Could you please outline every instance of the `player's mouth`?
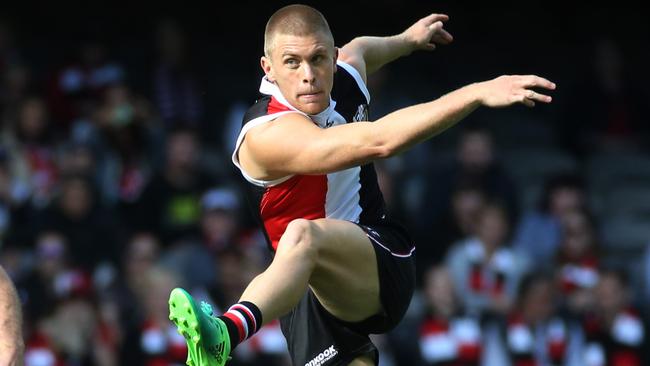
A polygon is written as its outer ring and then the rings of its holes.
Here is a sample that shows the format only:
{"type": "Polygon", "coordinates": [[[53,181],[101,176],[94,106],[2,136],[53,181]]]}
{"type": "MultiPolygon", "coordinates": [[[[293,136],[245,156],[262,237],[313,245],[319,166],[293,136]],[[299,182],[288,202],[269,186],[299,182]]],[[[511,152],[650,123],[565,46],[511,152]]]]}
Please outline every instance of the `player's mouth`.
{"type": "Polygon", "coordinates": [[[315,92],[311,93],[303,93],[298,95],[299,99],[309,102],[312,101],[316,101],[320,99],[323,93],[321,92],[315,92]]]}

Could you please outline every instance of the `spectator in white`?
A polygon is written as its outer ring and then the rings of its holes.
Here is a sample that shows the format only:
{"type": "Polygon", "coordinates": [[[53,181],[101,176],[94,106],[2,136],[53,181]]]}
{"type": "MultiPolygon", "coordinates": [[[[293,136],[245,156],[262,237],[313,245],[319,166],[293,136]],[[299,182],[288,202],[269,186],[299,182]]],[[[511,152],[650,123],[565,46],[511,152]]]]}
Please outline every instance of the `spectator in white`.
{"type": "Polygon", "coordinates": [[[151,267],[144,275],[143,282],[147,289],[140,300],[142,301],[141,306],[144,311],[144,318],[140,325],[140,338],[138,342],[139,346],[140,360],[134,364],[146,366],[169,365],[182,364],[187,356],[187,348],[184,337],[175,332],[173,325],[169,321],[167,313],[167,304],[166,300],[168,289],[180,285],[176,273],[161,267],[151,267]]]}
{"type": "Polygon", "coordinates": [[[561,239],[561,222],[564,216],[573,211],[585,208],[585,189],[584,184],[579,176],[571,174],[561,174],[549,178],[545,183],[543,191],[538,208],[530,212],[526,212],[517,226],[513,242],[514,247],[530,256],[537,259],[534,264],[537,267],[548,266],[558,249],[561,239]]]}
{"type": "Polygon", "coordinates": [[[87,117],[90,110],[93,110],[101,98],[103,91],[109,86],[123,82],[125,78],[125,73],[121,65],[108,59],[107,46],[96,40],[86,40],[79,49],[79,55],[75,61],[57,72],[53,79],[53,83],[49,87],[48,104],[57,122],[67,129],[70,123],[80,117],[87,117]]]}
{"type": "Polygon", "coordinates": [[[493,203],[488,203],[480,212],[476,236],[467,238],[454,244],[447,258],[447,264],[452,277],[458,298],[462,300],[464,308],[472,315],[504,315],[509,311],[514,299],[521,277],[526,273],[529,266],[528,258],[518,253],[508,246],[509,224],[507,215],[503,206],[493,203]]]}
{"type": "Polygon", "coordinates": [[[454,290],[450,275],[444,266],[438,265],[427,268],[424,284],[424,293],[427,309],[427,314],[422,320],[419,331],[419,339],[420,355],[425,365],[460,365],[465,366],[480,365],[483,348],[483,336],[481,326],[477,318],[464,314],[454,290]]]}
{"type": "Polygon", "coordinates": [[[28,332],[25,356],[26,366],[42,365],[53,365],[77,362],[90,356],[90,340],[94,330],[94,310],[90,302],[92,294],[92,278],[88,273],[71,266],[67,259],[67,244],[65,238],[58,232],[51,231],[42,233],[37,240],[34,272],[20,286],[22,294],[23,290],[27,300],[25,306],[28,322],[28,332]]]}
{"type": "MultiPolygon", "coordinates": [[[[488,333],[492,343],[489,352],[500,352],[505,361],[493,364],[520,366],[529,365],[564,366],[582,366],[580,360],[580,328],[560,316],[557,300],[558,295],[552,275],[545,272],[534,272],[524,277],[518,291],[516,304],[508,315],[507,320],[498,334],[492,334],[496,328],[492,328],[488,333]]],[[[496,355],[490,354],[485,357],[494,360],[496,355]]]]}
{"type": "Polygon", "coordinates": [[[593,306],[593,288],[598,284],[598,270],[601,260],[598,250],[597,233],[594,220],[586,211],[578,210],[565,214],[562,223],[562,235],[561,244],[556,255],[555,266],[560,287],[567,310],[572,314],[580,316],[584,311],[593,306]]]}
{"type": "Polygon", "coordinates": [[[600,271],[598,284],[595,289],[595,298],[596,304],[593,310],[587,314],[583,322],[583,329],[585,336],[585,343],[583,353],[583,366],[637,366],[646,365],[650,362],[647,335],[647,327],[632,302],[632,295],[628,280],[628,276],[623,270],[611,269],[604,269],[600,271]]]}
{"type": "Polygon", "coordinates": [[[27,294],[25,306],[26,312],[31,320],[39,320],[52,312],[52,305],[62,300],[75,296],[86,296],[90,293],[92,284],[90,274],[71,265],[69,261],[69,249],[67,240],[60,232],[52,231],[47,231],[40,234],[36,240],[34,256],[34,269],[32,273],[19,283],[21,290],[27,294]]]}

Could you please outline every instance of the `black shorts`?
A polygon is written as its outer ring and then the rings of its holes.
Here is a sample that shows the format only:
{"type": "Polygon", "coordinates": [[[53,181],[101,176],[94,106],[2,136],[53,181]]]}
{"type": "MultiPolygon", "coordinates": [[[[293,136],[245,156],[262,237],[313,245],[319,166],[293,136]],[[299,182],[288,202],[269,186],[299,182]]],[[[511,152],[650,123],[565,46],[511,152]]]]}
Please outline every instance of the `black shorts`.
{"type": "Polygon", "coordinates": [[[286,338],[293,366],[310,366],[325,365],[330,366],[347,365],[353,360],[363,355],[369,355],[377,362],[378,358],[377,350],[368,337],[369,334],[378,334],[387,332],[395,327],[403,317],[410,303],[415,287],[415,265],[414,246],[405,230],[399,224],[383,223],[379,225],[359,225],[368,236],[374,248],[378,266],[380,297],[384,312],[373,316],[361,322],[351,323],[340,320],[328,312],[320,303],[310,289],[292,311],[280,319],[283,333],[286,338]]]}

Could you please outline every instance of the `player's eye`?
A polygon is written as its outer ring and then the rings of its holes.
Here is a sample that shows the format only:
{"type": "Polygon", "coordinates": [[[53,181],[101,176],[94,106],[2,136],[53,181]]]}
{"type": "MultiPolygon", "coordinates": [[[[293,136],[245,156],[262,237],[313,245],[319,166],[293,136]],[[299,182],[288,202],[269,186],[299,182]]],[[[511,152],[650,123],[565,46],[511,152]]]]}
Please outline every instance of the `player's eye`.
{"type": "Polygon", "coordinates": [[[289,59],[285,59],[284,64],[290,67],[297,67],[299,63],[297,59],[293,58],[287,58],[289,59]]]}

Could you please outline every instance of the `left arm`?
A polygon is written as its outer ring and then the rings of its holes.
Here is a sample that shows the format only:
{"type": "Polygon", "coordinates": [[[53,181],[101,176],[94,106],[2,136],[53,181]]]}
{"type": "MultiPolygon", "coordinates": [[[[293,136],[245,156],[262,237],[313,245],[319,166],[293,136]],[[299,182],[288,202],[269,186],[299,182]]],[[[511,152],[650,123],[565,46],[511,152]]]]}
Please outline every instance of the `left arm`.
{"type": "Polygon", "coordinates": [[[434,50],[437,44],[449,44],[454,38],[443,27],[443,22],[448,21],[448,16],[443,14],[432,14],[419,20],[403,32],[397,35],[385,37],[363,36],[354,39],[339,49],[338,59],[351,65],[357,69],[365,82],[367,76],[378,70],[386,64],[400,57],[408,55],[416,50],[434,50]]]}

